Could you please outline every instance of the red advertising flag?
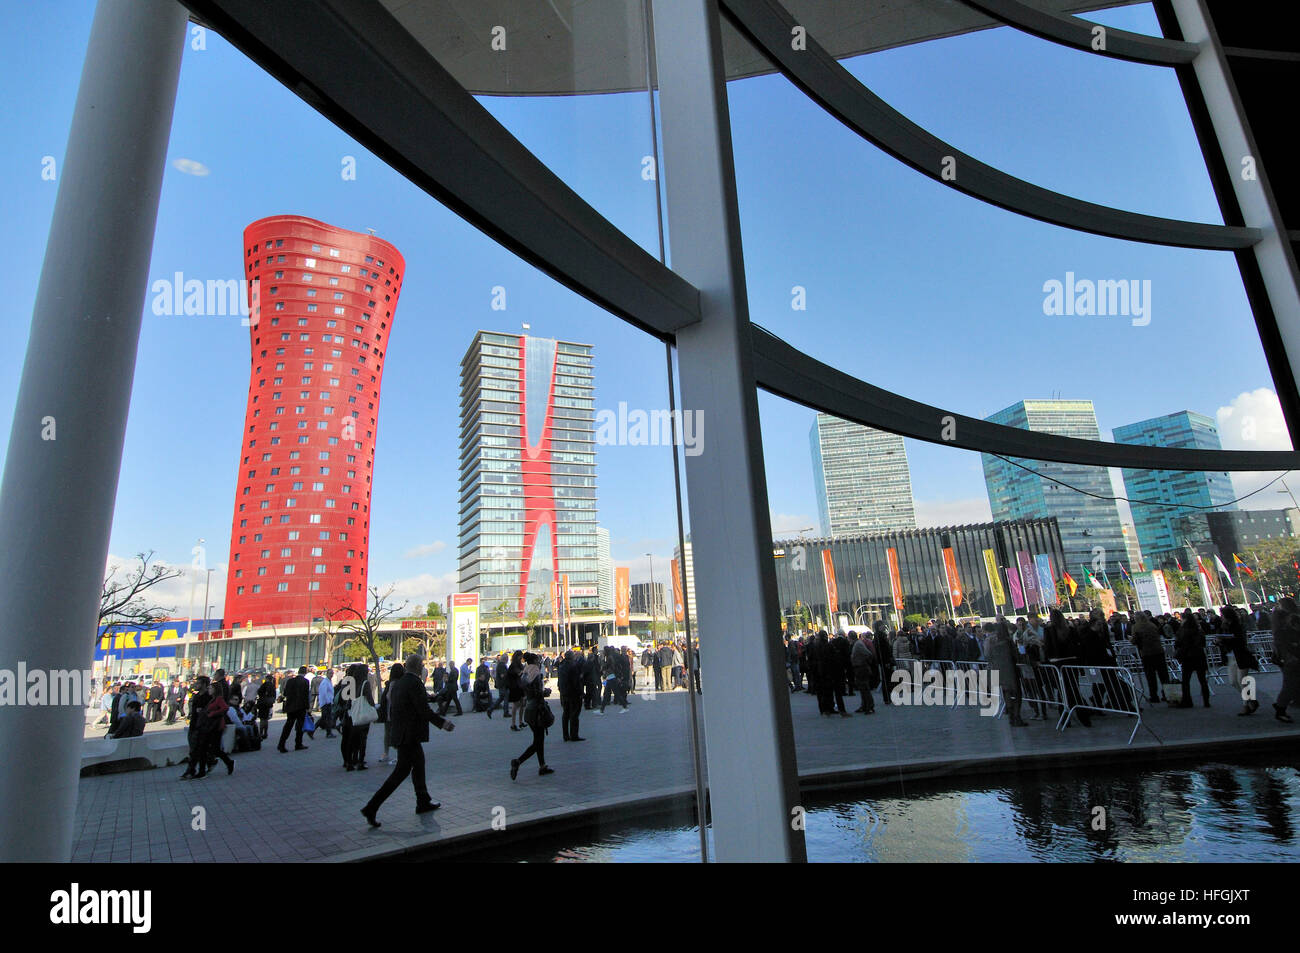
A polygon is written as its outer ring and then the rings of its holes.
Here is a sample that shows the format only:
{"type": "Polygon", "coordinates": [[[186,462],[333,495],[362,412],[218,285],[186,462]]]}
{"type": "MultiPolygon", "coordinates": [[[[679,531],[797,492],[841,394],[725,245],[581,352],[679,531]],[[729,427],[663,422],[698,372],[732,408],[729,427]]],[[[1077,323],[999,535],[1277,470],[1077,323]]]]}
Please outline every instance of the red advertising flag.
{"type": "Polygon", "coordinates": [[[563,602],[563,614],[566,625],[568,624],[571,615],[570,606],[570,587],[568,574],[562,574],[563,602]]]}
{"type": "Polygon", "coordinates": [[[835,624],[835,616],[838,610],[838,596],[831,550],[827,549],[821,551],[825,581],[828,611],[828,624],[832,629],[835,624]]]}
{"type": "Polygon", "coordinates": [[[900,613],[904,611],[904,599],[896,549],[888,548],[887,553],[891,590],[894,607],[900,613]]]}
{"type": "Polygon", "coordinates": [[[679,623],[684,622],[684,602],[682,590],[683,589],[679,562],[676,558],[670,561],[673,592],[674,614],[675,621],[679,623]]]}
{"type": "Polygon", "coordinates": [[[630,587],[629,567],[617,567],[615,571],[615,588],[616,626],[625,627],[629,625],[630,587]]]}
{"type": "Polygon", "coordinates": [[[954,608],[960,606],[964,600],[953,548],[944,548],[943,553],[951,601],[954,608]]]}

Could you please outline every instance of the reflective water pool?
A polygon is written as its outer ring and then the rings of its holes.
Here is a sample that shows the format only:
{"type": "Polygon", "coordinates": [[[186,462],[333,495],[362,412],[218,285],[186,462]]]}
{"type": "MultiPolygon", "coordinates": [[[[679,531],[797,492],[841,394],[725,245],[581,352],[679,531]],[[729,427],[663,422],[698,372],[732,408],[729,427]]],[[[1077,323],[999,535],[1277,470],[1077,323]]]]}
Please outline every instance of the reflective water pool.
{"type": "MultiPolygon", "coordinates": [[[[1053,861],[1259,862],[1300,860],[1300,760],[1290,765],[1275,757],[1265,764],[1210,762],[1191,767],[1149,770],[1113,769],[1027,774],[981,782],[974,779],[875,788],[867,796],[807,799],[806,842],[810,862],[1030,862],[1053,861]]],[[[482,860],[545,862],[691,862],[700,860],[698,828],[632,825],[585,838],[573,834],[477,855],[482,860]]]]}

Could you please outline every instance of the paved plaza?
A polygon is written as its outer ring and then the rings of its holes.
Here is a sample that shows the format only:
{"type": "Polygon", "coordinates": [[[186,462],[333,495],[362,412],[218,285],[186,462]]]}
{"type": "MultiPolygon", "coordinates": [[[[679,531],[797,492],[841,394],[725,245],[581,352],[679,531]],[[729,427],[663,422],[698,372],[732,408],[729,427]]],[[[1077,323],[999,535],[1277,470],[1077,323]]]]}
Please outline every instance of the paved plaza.
{"type": "MultiPolygon", "coordinates": [[[[381,763],[382,725],[370,730],[367,771],[345,772],[337,743],[318,731],[308,750],[279,754],[275,747],[282,719],[273,720],[270,739],[260,751],[234,755],[236,771],[229,777],[221,765],[205,780],[178,782],[182,766],[82,778],[76,820],[73,861],[300,861],[377,859],[418,849],[435,858],[437,844],[489,846],[501,827],[516,834],[527,827],[599,813],[609,822],[694,791],[687,692],[678,692],[632,697],[629,711],[582,715],[583,744],[561,741],[558,699],[550,699],[558,718],[547,739],[548,762],[557,773],[539,778],[535,760],[523,765],[516,783],[509,779],[509,761],[527,746],[531,733],[508,731],[508,718],[465,713],[451,733],[433,731],[425,748],[430,793],[443,807],[429,815],[415,816],[413,788],[406,781],[379,811],[382,828],[370,829],[358,811],[391,770],[381,763]]],[[[1277,723],[1270,706],[1281,680],[1275,673],[1258,676],[1261,710],[1249,719],[1235,716],[1241,706],[1227,685],[1215,685],[1214,707],[1172,710],[1162,705],[1144,712],[1144,729],[1126,746],[1134,719],[1113,715],[1093,719],[1093,726],[1054,731],[1054,717],[1013,730],[1006,720],[980,716],[978,709],[883,706],[877,691],[875,716],[819,717],[815,698],[799,692],[791,697],[800,774],[806,789],[867,781],[895,783],[927,777],[1087,762],[1088,758],[1135,757],[1145,761],[1233,744],[1244,754],[1250,741],[1300,740],[1300,726],[1277,723]]],[[[183,731],[153,725],[149,734],[183,731]]]]}

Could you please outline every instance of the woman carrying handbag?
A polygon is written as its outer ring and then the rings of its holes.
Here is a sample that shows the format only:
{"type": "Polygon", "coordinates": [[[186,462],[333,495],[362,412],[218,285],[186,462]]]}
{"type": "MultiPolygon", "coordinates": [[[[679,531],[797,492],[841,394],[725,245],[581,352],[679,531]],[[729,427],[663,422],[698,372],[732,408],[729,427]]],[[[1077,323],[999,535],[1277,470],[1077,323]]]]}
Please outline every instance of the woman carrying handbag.
{"type": "Polygon", "coordinates": [[[334,704],[338,722],[341,727],[341,752],[345,770],[367,770],[365,758],[369,727],[378,717],[373,700],[373,691],[368,678],[368,666],[363,663],[355,663],[349,666],[336,694],[334,704]]]}

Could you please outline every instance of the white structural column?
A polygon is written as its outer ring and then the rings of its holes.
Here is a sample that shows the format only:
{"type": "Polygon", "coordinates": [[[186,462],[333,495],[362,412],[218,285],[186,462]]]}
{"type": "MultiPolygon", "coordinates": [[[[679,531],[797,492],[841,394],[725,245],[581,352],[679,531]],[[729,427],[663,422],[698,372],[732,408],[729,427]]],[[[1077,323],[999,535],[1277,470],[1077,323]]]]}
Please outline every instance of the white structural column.
{"type": "MultiPolygon", "coordinates": [[[[1204,0],[1172,0],[1172,7],[1185,40],[1200,46],[1192,67],[1242,213],[1244,225],[1262,230],[1263,238],[1252,248],[1293,376],[1300,382],[1300,277],[1272,190],[1244,117],[1244,111],[1229,69],[1228,61],[1204,0]]],[[[1274,174],[1290,174],[1290,170],[1273,169],[1274,174]]],[[[1279,107],[1278,122],[1286,122],[1279,107]]]]}
{"type": "MultiPolygon", "coordinates": [[[[186,11],[173,0],[101,0],[96,10],[81,78],[35,305],[0,494],[0,600],[6,618],[0,633],[0,669],[15,674],[89,669],[114,506],[162,177],[186,32],[186,11]]],[[[83,700],[65,698],[63,705],[23,705],[10,696],[0,706],[0,861],[65,861],[70,858],[84,724],[83,700]]],[[[49,691],[70,685],[54,678],[49,691]]]]}
{"type": "Polygon", "coordinates": [[[705,739],[715,851],[719,861],[805,861],[802,826],[793,822],[799,796],[788,688],[779,638],[775,573],[757,402],[717,4],[715,0],[653,0],[652,12],[663,133],[664,177],[672,268],[701,291],[702,321],[676,332],[682,410],[698,413],[703,423],[703,453],[685,458],[701,648],[705,739]]]}

